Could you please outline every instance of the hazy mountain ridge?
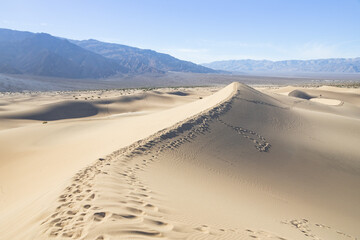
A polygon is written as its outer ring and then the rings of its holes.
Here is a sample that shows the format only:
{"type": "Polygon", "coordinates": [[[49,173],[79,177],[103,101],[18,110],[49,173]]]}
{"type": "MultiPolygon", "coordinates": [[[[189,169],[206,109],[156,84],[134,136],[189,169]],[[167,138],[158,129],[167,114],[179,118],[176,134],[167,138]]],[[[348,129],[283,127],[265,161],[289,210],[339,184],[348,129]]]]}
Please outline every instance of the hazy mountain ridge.
{"type": "Polygon", "coordinates": [[[115,61],[79,47],[66,40],[62,39],[43,33],[33,33],[4,30],[0,29],[0,72],[7,73],[23,73],[33,75],[72,78],[97,78],[110,76],[120,72],[125,73],[130,72],[127,68],[122,66],[115,61]]]}
{"type": "Polygon", "coordinates": [[[343,73],[360,73],[360,58],[331,58],[329,59],[301,60],[270,61],[268,60],[237,60],[217,61],[209,63],[201,64],[204,66],[215,69],[228,71],[235,72],[307,72],[318,73],[325,72],[332,73],[330,72],[343,73]]]}
{"type": "Polygon", "coordinates": [[[13,74],[24,74],[38,76],[47,76],[63,78],[107,78],[113,76],[127,74],[162,73],[171,72],[210,73],[240,72],[245,73],[278,73],[282,72],[289,73],[360,73],[360,58],[354,58],[350,59],[340,58],[308,60],[293,60],[279,61],[257,60],[239,60],[219,61],[200,65],[187,61],[180,60],[167,54],[157,52],[152,50],[144,49],[118,44],[101,42],[93,39],[79,41],[55,37],[45,33],[35,33],[5,29],[0,29],[0,73],[13,74]]]}
{"type": "Polygon", "coordinates": [[[155,72],[159,71],[166,72],[171,71],[182,72],[205,73],[216,73],[217,71],[203,66],[192,63],[192,62],[180,60],[167,54],[157,52],[152,50],[146,49],[141,49],[124,45],[118,44],[101,42],[93,39],[80,41],[70,40],[70,41],[85,49],[92,51],[105,57],[119,61],[123,65],[129,68],[133,71],[138,72],[155,72]]]}
{"type": "Polygon", "coordinates": [[[57,37],[44,33],[35,33],[11,30],[7,29],[0,29],[0,73],[15,74],[25,74],[39,76],[45,76],[65,78],[105,78],[116,75],[123,74],[164,73],[170,71],[204,73],[215,73],[217,71],[189,62],[177,59],[169,55],[160,53],[150,50],[145,50],[118,44],[105,43],[94,40],[77,41],[57,37]]]}

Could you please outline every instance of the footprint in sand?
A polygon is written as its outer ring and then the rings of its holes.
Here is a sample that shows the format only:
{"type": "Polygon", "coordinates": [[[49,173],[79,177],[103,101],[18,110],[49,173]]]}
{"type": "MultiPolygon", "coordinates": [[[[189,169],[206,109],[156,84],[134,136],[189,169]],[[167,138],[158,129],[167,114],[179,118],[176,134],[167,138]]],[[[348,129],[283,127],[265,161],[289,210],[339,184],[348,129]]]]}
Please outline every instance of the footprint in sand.
{"type": "Polygon", "coordinates": [[[92,206],[89,204],[87,204],[83,206],[83,208],[88,209],[92,206]]]}
{"type": "Polygon", "coordinates": [[[87,200],[93,200],[95,198],[95,194],[94,193],[90,195],[87,200]]]}
{"type": "Polygon", "coordinates": [[[105,218],[106,214],[105,212],[97,212],[93,214],[94,218],[94,221],[101,221],[105,218]]]}
{"type": "Polygon", "coordinates": [[[153,211],[158,211],[159,210],[158,207],[155,206],[151,204],[146,204],[144,207],[153,211]]]}

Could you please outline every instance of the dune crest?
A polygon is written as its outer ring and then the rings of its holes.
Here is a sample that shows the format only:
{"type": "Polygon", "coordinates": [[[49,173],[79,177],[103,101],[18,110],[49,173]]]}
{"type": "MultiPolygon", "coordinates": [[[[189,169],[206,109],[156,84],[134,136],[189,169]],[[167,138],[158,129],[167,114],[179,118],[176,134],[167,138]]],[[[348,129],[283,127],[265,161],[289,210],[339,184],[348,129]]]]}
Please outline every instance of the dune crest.
{"type": "Polygon", "coordinates": [[[167,119],[167,124],[154,134],[97,160],[81,170],[75,175],[62,192],[34,222],[21,233],[8,233],[5,237],[13,239],[158,239],[316,239],[357,239],[360,233],[358,229],[360,190],[360,152],[358,147],[360,131],[359,108],[351,104],[351,115],[346,101],[343,106],[325,106],[286,96],[258,91],[244,84],[233,83],[215,94],[203,99],[158,113],[158,118],[153,115],[147,119],[167,119]],[[178,117],[168,118],[173,115],[178,117]]]}
{"type": "MultiPolygon", "coordinates": [[[[29,198],[30,193],[26,191],[33,189],[32,193],[54,186],[58,188],[59,186],[56,181],[69,175],[73,169],[75,169],[84,164],[84,159],[93,160],[89,156],[99,156],[98,150],[105,152],[112,148],[121,145],[125,146],[137,139],[141,139],[153,133],[165,128],[169,127],[185,118],[190,117],[200,112],[210,108],[215,104],[232,94],[233,90],[232,85],[215,94],[200,100],[197,96],[194,103],[193,89],[187,90],[191,102],[162,111],[156,111],[145,115],[124,117],[121,116],[108,119],[100,119],[102,125],[98,124],[99,119],[97,118],[93,121],[64,121],[44,127],[38,125],[25,127],[18,129],[10,129],[10,131],[3,131],[3,140],[8,136],[14,137],[13,132],[27,136],[29,131],[37,131],[41,128],[41,134],[31,134],[32,140],[43,135],[50,139],[53,137],[45,135],[55,130],[60,133],[68,135],[68,133],[60,132],[57,130],[69,126],[77,126],[72,128],[72,136],[77,135],[78,139],[73,139],[76,143],[82,138],[86,143],[86,149],[85,153],[81,148],[76,149],[72,148],[62,148],[67,145],[71,147],[72,143],[70,139],[61,137],[58,134],[53,136],[56,140],[40,142],[50,154],[44,161],[51,161],[51,165],[47,172],[41,172],[34,179],[33,172],[29,166],[30,163],[42,169],[44,163],[41,158],[46,157],[46,152],[41,152],[40,159],[36,158],[36,152],[26,156],[29,159],[17,159],[18,163],[27,163],[23,166],[17,164],[17,167],[23,167],[22,172],[29,171],[24,175],[16,175],[6,169],[13,166],[16,167],[14,161],[6,166],[1,177],[5,179],[10,176],[11,181],[7,187],[18,186],[6,195],[4,200],[13,199],[21,203],[20,199],[15,198],[20,195],[29,198]],[[49,148],[49,144],[61,151],[59,158],[53,157],[54,149],[49,148]],[[122,135],[124,131],[132,131],[131,135],[122,135]],[[29,178],[33,181],[27,181],[26,185],[21,184],[29,178]],[[82,126],[86,126],[87,131],[85,135],[82,126]],[[30,185],[30,188],[17,188],[23,186],[30,185]],[[99,143],[99,136],[105,137],[99,143]],[[63,159],[67,154],[71,159],[63,159]],[[49,180],[45,182],[39,182],[45,178],[49,180]],[[113,141],[120,137],[119,143],[113,141]],[[58,149],[59,143],[63,147],[58,149]],[[76,158],[76,162],[69,161],[76,158]],[[113,131],[117,128],[117,134],[113,131]]],[[[11,229],[7,223],[16,222],[16,216],[11,221],[4,217],[10,214],[13,210],[3,208],[4,218],[0,219],[1,230],[7,228],[8,235],[12,238],[18,234],[18,228],[11,229]]],[[[211,87],[209,90],[196,92],[202,95],[212,93],[211,87]]],[[[41,204],[36,206],[32,206],[29,212],[35,213],[32,209],[41,209],[41,204]]],[[[26,136],[20,144],[29,144],[26,136]]],[[[25,239],[22,234],[18,239],[25,239]]],[[[7,138],[7,140],[8,145],[12,143],[7,138]]],[[[9,206],[7,202],[3,202],[2,208],[5,203],[9,206]]],[[[146,101],[145,106],[150,104],[146,101]]],[[[26,202],[32,201],[31,198],[26,202]]],[[[1,150],[6,153],[5,149],[1,150]]],[[[12,205],[16,206],[13,201],[12,205]]]]}

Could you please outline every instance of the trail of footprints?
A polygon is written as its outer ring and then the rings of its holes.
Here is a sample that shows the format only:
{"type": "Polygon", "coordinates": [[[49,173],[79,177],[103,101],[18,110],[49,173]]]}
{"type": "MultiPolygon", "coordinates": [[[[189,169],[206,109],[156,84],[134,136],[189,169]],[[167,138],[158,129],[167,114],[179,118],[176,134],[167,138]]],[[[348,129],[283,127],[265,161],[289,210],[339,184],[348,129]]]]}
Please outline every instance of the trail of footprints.
{"type": "Polygon", "coordinates": [[[337,236],[337,239],[342,239],[357,240],[357,238],[348,234],[345,233],[339,230],[333,229],[332,227],[317,223],[314,224],[310,223],[310,221],[306,219],[295,219],[288,221],[284,221],[281,223],[286,224],[287,224],[299,230],[302,234],[310,239],[316,240],[320,240],[324,239],[320,237],[316,235],[312,229],[319,228],[324,229],[336,236],[337,236]]]}
{"type": "Polygon", "coordinates": [[[153,161],[165,150],[176,148],[196,135],[192,132],[173,141],[168,141],[164,144],[156,147],[156,154],[149,156],[147,151],[143,154],[138,154],[140,147],[118,157],[111,156],[100,160],[92,166],[87,168],[80,172],[74,177],[73,182],[58,199],[59,204],[54,214],[48,217],[42,224],[45,228],[44,233],[53,238],[64,239],[92,239],[96,240],[118,238],[126,239],[131,236],[154,238],[168,237],[173,238],[182,237],[193,234],[214,234],[215,230],[210,230],[208,226],[203,226],[196,228],[184,227],[180,224],[172,223],[166,220],[166,212],[156,204],[159,200],[157,194],[153,192],[137,178],[137,171],[143,171],[146,166],[153,161]],[[114,224],[116,231],[102,230],[114,224]]]}
{"type": "MultiPolygon", "coordinates": [[[[86,239],[97,240],[146,238],[195,239],[222,239],[230,237],[245,239],[263,238],[268,239],[285,239],[270,233],[253,231],[249,229],[224,229],[212,228],[208,225],[194,226],[168,220],[167,215],[168,210],[164,205],[160,195],[152,191],[137,176],[137,172],[145,170],[148,165],[157,160],[158,156],[165,151],[176,149],[181,145],[191,141],[199,135],[209,131],[209,123],[229,110],[238,92],[233,98],[212,109],[206,113],[180,123],[172,129],[163,131],[157,134],[111,154],[105,158],[101,158],[92,165],[82,170],[75,175],[71,183],[58,198],[58,204],[53,213],[46,218],[41,224],[41,230],[39,234],[49,239],[86,239]]],[[[248,132],[235,127],[241,133],[247,134],[248,132]]]]}
{"type": "Polygon", "coordinates": [[[219,118],[218,117],[218,121],[221,123],[237,132],[241,136],[250,140],[254,143],[255,148],[260,152],[268,152],[271,147],[270,143],[268,142],[267,142],[265,138],[259,134],[251,130],[246,129],[241,127],[231,125],[231,124],[225,122],[219,118]]]}

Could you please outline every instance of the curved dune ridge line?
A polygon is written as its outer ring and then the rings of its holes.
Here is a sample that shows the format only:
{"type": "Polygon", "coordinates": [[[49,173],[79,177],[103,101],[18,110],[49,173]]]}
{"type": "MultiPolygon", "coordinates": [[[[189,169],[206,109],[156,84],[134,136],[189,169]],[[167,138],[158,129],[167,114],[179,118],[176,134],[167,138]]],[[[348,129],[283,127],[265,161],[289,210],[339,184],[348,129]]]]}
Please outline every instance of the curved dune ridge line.
{"type": "MultiPolygon", "coordinates": [[[[12,222],[16,222],[16,217],[12,221],[7,217],[14,212],[24,212],[23,206],[31,205],[28,216],[43,208],[44,204],[31,203],[47,190],[62,188],[64,180],[69,178],[80,167],[88,164],[96,158],[137,141],[165,128],[169,127],[184,119],[197,114],[228,98],[234,91],[233,84],[210,96],[200,100],[162,111],[158,111],[142,116],[124,118],[104,119],[107,121],[83,121],[74,123],[65,121],[55,124],[40,125],[11,129],[0,132],[1,150],[3,156],[10,156],[12,161],[2,161],[0,178],[2,185],[1,217],[0,222],[1,227],[0,232],[12,222]]],[[[13,231],[9,228],[7,232],[17,233],[17,227],[13,231]]]]}
{"type": "Polygon", "coordinates": [[[233,83],[217,93],[207,98],[148,116],[147,121],[164,118],[163,129],[90,164],[75,175],[62,192],[41,215],[19,233],[7,233],[6,239],[210,239],[355,239],[360,235],[358,227],[360,192],[360,152],[358,148],[358,137],[360,133],[360,110],[353,105],[350,109],[345,105],[335,108],[298,101],[286,96],[262,93],[242,84],[233,83]]]}
{"type": "MultiPolygon", "coordinates": [[[[345,103],[345,104],[350,105],[360,106],[360,90],[357,88],[344,88],[328,86],[314,87],[307,87],[285,86],[287,87],[282,87],[274,89],[267,89],[266,92],[279,93],[277,94],[287,95],[294,94],[294,98],[295,97],[306,99],[315,98],[334,99],[338,100],[345,103]]],[[[319,100],[322,101],[324,100],[319,100]]]]}
{"type": "MultiPolygon", "coordinates": [[[[160,92],[156,93],[139,93],[127,96],[117,96],[104,99],[94,98],[92,95],[84,97],[80,99],[46,103],[31,109],[18,111],[14,113],[11,112],[0,117],[7,119],[22,119],[46,121],[63,120],[89,117],[101,114],[104,115],[110,115],[112,111],[116,111],[119,106],[123,108],[130,108],[129,110],[135,111],[141,107],[134,103],[142,103],[141,109],[143,108],[147,101],[154,103],[158,102],[173,101],[171,97],[167,96],[160,92]],[[131,107],[123,106],[128,103],[131,107]]],[[[173,92],[168,93],[176,96],[179,91],[173,92]]],[[[187,96],[188,94],[183,95],[181,96],[187,96]]]]}
{"type": "MultiPolygon", "coordinates": [[[[155,133],[207,108],[231,94],[232,87],[223,90],[206,100],[184,104],[184,100],[178,100],[183,97],[170,97],[152,93],[132,96],[123,96],[119,98],[98,100],[88,103],[93,105],[108,102],[104,107],[108,108],[107,112],[117,112],[113,109],[118,108],[118,112],[134,111],[139,112],[143,109],[150,110],[147,114],[139,115],[134,114],[122,115],[109,114],[97,115],[93,118],[56,121],[45,124],[37,123],[0,131],[0,150],[2,157],[0,164],[1,199],[0,204],[0,210],[8,211],[12,206],[16,207],[20,201],[26,204],[39,196],[49,189],[63,183],[63,179],[68,179],[80,168],[85,166],[95,159],[155,133]],[[127,104],[112,105],[119,101],[127,104]],[[106,118],[98,118],[98,116],[109,116],[106,118]],[[175,105],[174,110],[167,109],[175,105]]],[[[48,113],[58,113],[52,109],[57,107],[63,103],[47,104],[43,105],[33,111],[37,114],[45,108],[48,113]]],[[[77,108],[72,103],[67,105],[70,109],[66,113],[76,112],[77,108]]],[[[22,110],[19,114],[15,114],[18,118],[24,117],[22,110]]],[[[5,119],[10,117],[5,115],[5,119]]]]}
{"type": "Polygon", "coordinates": [[[304,91],[296,90],[291,91],[293,92],[288,93],[288,96],[299,98],[312,101],[313,102],[315,102],[327,105],[332,105],[334,106],[339,105],[343,103],[342,101],[336,99],[324,98],[318,97],[311,95],[310,95],[304,91]]]}

